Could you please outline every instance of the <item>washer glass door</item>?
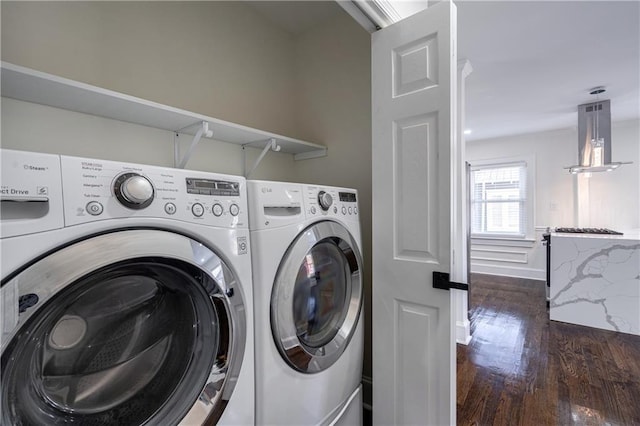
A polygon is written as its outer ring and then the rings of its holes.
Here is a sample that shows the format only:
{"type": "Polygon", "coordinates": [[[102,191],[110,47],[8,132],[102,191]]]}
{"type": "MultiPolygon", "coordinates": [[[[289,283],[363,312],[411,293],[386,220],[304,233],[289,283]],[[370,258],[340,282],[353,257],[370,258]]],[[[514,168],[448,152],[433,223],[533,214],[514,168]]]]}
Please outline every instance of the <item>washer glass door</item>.
{"type": "Polygon", "coordinates": [[[175,424],[188,415],[189,421],[216,421],[226,404],[222,397],[222,388],[228,394],[236,380],[228,380],[228,373],[237,373],[244,349],[241,291],[233,291],[237,284],[230,270],[215,253],[196,241],[184,236],[163,231],[139,230],[104,234],[59,250],[34,264],[12,279],[17,281],[22,300],[38,301],[33,307],[22,306],[18,327],[8,336],[3,336],[2,369],[2,424],[50,424],[54,423],[101,424],[175,424]]]}
{"type": "Polygon", "coordinates": [[[356,328],[362,303],[361,258],[356,241],[343,226],[335,222],[323,221],[312,225],[299,234],[286,253],[278,270],[271,297],[271,322],[275,343],[284,359],[296,370],[306,373],[315,373],[326,369],[336,362],[347,346],[356,328]]]}

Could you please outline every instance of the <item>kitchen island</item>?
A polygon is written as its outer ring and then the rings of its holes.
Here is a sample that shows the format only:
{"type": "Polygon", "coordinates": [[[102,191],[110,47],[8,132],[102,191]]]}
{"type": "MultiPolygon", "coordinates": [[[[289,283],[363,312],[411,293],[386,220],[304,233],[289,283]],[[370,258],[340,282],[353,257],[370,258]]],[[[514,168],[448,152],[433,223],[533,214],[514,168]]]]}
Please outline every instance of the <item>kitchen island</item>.
{"type": "Polygon", "coordinates": [[[550,319],[570,323],[633,334],[640,335],[640,230],[624,232],[624,235],[604,235],[551,233],[550,280],[550,319]]]}

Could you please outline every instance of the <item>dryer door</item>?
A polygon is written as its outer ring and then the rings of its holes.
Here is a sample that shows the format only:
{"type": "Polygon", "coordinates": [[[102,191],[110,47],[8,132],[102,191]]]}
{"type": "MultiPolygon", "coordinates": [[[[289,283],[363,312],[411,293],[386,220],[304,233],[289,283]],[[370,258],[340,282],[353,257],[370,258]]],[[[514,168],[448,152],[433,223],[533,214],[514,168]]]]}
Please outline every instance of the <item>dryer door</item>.
{"type": "Polygon", "coordinates": [[[192,423],[215,422],[220,417],[236,382],[244,352],[246,323],[241,290],[231,270],[215,252],[195,240],[175,233],[155,230],[128,230],[96,236],[63,248],[39,260],[3,284],[2,292],[17,288],[20,295],[20,312],[16,326],[2,335],[2,424],[53,424],[70,423],[86,425],[120,424],[124,425],[192,423]]]}
{"type": "Polygon", "coordinates": [[[292,367],[301,372],[312,373],[323,371],[335,363],[347,346],[356,328],[362,304],[363,294],[361,274],[362,260],[357,243],[347,229],[335,222],[323,221],[312,225],[299,234],[286,253],[279,267],[272,293],[271,304],[271,325],[276,346],[283,357],[292,367]]]}

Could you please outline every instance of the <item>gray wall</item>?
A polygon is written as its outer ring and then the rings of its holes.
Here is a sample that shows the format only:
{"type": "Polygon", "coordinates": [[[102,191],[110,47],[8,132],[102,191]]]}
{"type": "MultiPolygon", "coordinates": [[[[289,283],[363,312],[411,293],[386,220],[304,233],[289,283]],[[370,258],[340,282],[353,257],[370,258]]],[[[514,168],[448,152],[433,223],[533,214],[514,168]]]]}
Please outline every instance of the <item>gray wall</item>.
{"type": "Polygon", "coordinates": [[[2,1],[2,59],[9,62],[217,118],[295,137],[294,108],[294,41],[291,35],[269,23],[250,7],[239,2],[20,2],[2,1]]]}

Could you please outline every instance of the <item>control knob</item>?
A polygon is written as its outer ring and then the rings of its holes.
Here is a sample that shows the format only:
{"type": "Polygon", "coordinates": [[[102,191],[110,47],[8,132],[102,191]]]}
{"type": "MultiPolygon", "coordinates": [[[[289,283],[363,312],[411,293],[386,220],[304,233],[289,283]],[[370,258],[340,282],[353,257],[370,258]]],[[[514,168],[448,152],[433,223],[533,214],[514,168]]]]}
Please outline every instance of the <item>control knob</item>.
{"type": "Polygon", "coordinates": [[[113,186],[116,198],[125,206],[132,209],[143,209],[150,205],[154,197],[154,188],[150,181],[145,177],[136,173],[129,172],[122,174],[116,178],[113,186]]]}
{"type": "Polygon", "coordinates": [[[324,191],[320,191],[318,194],[318,201],[321,207],[324,211],[327,211],[330,207],[331,206],[333,201],[332,196],[328,193],[324,191]]]}

